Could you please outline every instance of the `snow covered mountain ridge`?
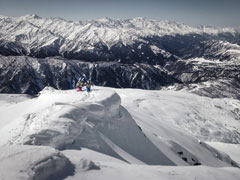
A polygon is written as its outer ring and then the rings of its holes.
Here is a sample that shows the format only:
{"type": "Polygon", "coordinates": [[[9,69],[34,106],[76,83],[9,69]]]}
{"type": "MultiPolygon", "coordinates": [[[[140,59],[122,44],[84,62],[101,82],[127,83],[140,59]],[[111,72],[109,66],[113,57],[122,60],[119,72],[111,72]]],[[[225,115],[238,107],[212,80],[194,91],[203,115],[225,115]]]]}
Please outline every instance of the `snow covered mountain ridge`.
{"type": "Polygon", "coordinates": [[[185,84],[205,82],[211,80],[215,80],[219,82],[225,82],[225,86],[217,85],[219,88],[212,88],[210,93],[206,93],[212,97],[220,94],[211,92],[225,87],[224,92],[228,91],[230,93],[220,97],[230,97],[239,98],[238,92],[240,81],[240,75],[239,71],[240,61],[240,34],[239,30],[232,28],[221,29],[206,27],[193,27],[173,22],[151,20],[144,18],[137,18],[125,20],[113,20],[108,18],[95,20],[73,22],[58,18],[42,18],[35,15],[28,15],[16,18],[3,16],[0,17],[0,56],[0,92],[9,93],[26,93],[35,94],[42,90],[45,86],[50,85],[55,88],[60,89],[73,89],[79,77],[84,76],[92,80],[95,85],[126,88],[159,89],[163,86],[167,86],[176,83],[185,84]]]}
{"type": "Polygon", "coordinates": [[[203,27],[194,27],[179,23],[167,21],[163,21],[152,20],[145,18],[137,18],[122,20],[114,20],[109,18],[83,21],[69,21],[59,18],[42,18],[36,15],[28,15],[20,17],[12,17],[0,16],[0,44],[7,44],[11,45],[15,44],[16,48],[20,46],[22,47],[22,51],[26,51],[25,54],[31,54],[34,50],[39,48],[48,49],[48,51],[55,51],[48,48],[53,47],[59,51],[59,54],[63,54],[67,52],[79,52],[82,50],[93,50],[97,44],[104,44],[108,49],[120,42],[125,45],[130,45],[137,41],[145,41],[141,38],[157,36],[160,37],[167,35],[174,35],[178,34],[182,35],[194,33],[195,34],[204,34],[215,35],[221,33],[229,33],[234,34],[238,32],[238,30],[233,28],[214,28],[202,26],[203,27]]]}
{"type": "MultiPolygon", "coordinates": [[[[0,16],[1,21],[2,24],[11,22],[21,26],[29,24],[28,25],[33,27],[34,25],[40,29],[44,29],[48,30],[57,35],[60,35],[65,38],[71,40],[78,35],[87,33],[91,36],[83,37],[88,39],[82,39],[84,40],[91,39],[96,36],[100,39],[105,43],[116,42],[122,40],[135,40],[130,38],[132,35],[137,36],[159,36],[179,34],[198,33],[216,34],[218,33],[229,32],[233,33],[237,32],[237,28],[217,28],[206,26],[197,27],[189,26],[184,24],[171,21],[163,20],[153,20],[146,18],[141,17],[129,19],[122,19],[124,20],[116,19],[116,20],[109,18],[81,21],[68,21],[64,19],[60,18],[42,18],[34,14],[27,15],[15,18],[13,17],[0,16]]],[[[6,27],[5,29],[6,31],[11,30],[6,27]]],[[[18,29],[20,27],[14,26],[18,29]]]]}

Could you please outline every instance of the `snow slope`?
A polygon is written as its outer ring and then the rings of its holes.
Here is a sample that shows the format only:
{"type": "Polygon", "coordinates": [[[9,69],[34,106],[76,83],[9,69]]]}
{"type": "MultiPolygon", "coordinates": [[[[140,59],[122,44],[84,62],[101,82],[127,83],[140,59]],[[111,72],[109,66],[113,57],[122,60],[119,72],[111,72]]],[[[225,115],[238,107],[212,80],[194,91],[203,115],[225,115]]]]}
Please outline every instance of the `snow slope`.
{"type": "MultiPolygon", "coordinates": [[[[180,91],[168,90],[156,91],[132,90],[120,90],[116,89],[121,98],[123,106],[127,109],[139,125],[144,127],[147,132],[148,130],[148,126],[154,126],[153,123],[163,123],[163,127],[167,122],[174,126],[181,127],[182,130],[190,133],[199,140],[206,141],[215,141],[229,143],[240,143],[240,124],[239,122],[240,116],[239,112],[240,104],[239,100],[228,98],[211,98],[195,95],[184,90],[180,91]],[[147,121],[142,117],[146,116],[153,121],[147,121]]],[[[152,131],[151,127],[150,131],[152,131]]]]}
{"type": "MultiPolygon", "coordinates": [[[[112,156],[133,163],[161,164],[166,165],[174,165],[174,163],[170,160],[144,136],[128,112],[124,108],[120,106],[120,97],[114,91],[108,90],[103,91],[97,90],[88,96],[84,93],[77,93],[75,90],[71,91],[58,91],[51,89],[45,89],[37,99],[33,99],[22,103],[28,103],[21,106],[25,109],[28,105],[27,113],[22,110],[18,115],[19,117],[12,121],[6,120],[8,123],[1,127],[1,131],[7,138],[0,141],[2,145],[20,144],[43,145],[51,146],[58,149],[79,149],[83,146],[112,156]]],[[[3,113],[9,113],[7,109],[2,109],[3,117],[7,117],[3,113]]],[[[20,111],[21,108],[16,107],[20,111]]]]}
{"type": "MultiPolygon", "coordinates": [[[[66,179],[162,179],[176,178],[181,179],[210,179],[215,177],[219,179],[239,179],[240,172],[234,156],[230,157],[227,150],[219,151],[203,141],[209,139],[202,135],[202,131],[211,131],[220,128],[226,139],[221,139],[220,133],[210,133],[209,137],[213,141],[223,141],[227,139],[232,143],[238,140],[238,134],[233,138],[234,130],[238,131],[239,121],[234,119],[237,115],[232,112],[232,108],[239,108],[239,101],[231,99],[216,99],[206,98],[183,91],[166,90],[162,91],[148,91],[133,89],[117,89],[98,87],[94,87],[90,94],[73,90],[63,91],[47,87],[36,97],[30,97],[23,95],[16,95],[4,94],[0,95],[0,132],[1,136],[0,143],[0,165],[1,171],[0,178],[4,179],[30,179],[42,179],[54,176],[63,169],[64,173],[59,179],[68,176],[66,179]],[[44,161],[39,168],[31,168],[44,161]],[[226,117],[228,121],[228,126],[222,126],[225,122],[226,117]],[[16,173],[11,174],[7,173],[7,169],[16,173]],[[188,165],[202,165],[191,167],[188,165]],[[207,109],[203,109],[205,104],[207,109]],[[191,130],[195,128],[195,133],[191,130]]],[[[235,153],[240,148],[236,145],[235,153]]]]}
{"type": "Polygon", "coordinates": [[[152,179],[182,179],[186,180],[199,179],[210,179],[226,180],[224,179],[238,180],[240,173],[239,168],[217,168],[202,166],[193,167],[187,166],[176,167],[172,166],[148,166],[144,165],[128,164],[125,162],[87,149],[77,150],[67,150],[60,152],[49,147],[37,146],[25,146],[18,146],[0,147],[0,179],[23,180],[30,179],[43,180],[41,179],[47,180],[54,179],[58,180],[62,179],[77,180],[88,179],[86,180],[97,179],[113,179],[120,180],[137,179],[141,180],[152,179]]]}
{"type": "Polygon", "coordinates": [[[76,168],[76,172],[73,176],[69,176],[65,179],[70,180],[96,180],[94,179],[103,180],[110,180],[114,179],[119,180],[130,180],[128,179],[147,180],[149,179],[154,180],[169,180],[173,179],[190,180],[197,179],[204,180],[208,179],[209,180],[224,180],[228,179],[235,180],[239,180],[240,172],[238,168],[216,168],[204,166],[167,166],[151,166],[131,164],[125,164],[114,159],[110,160],[103,156],[98,156],[95,161],[95,155],[89,157],[88,153],[92,154],[94,153],[90,151],[85,149],[82,151],[74,151],[76,152],[68,151],[64,151],[63,154],[71,160],[74,164],[76,168]]]}
{"type": "Polygon", "coordinates": [[[69,175],[72,175],[74,171],[74,168],[70,161],[62,154],[58,151],[54,149],[49,147],[37,146],[6,146],[4,147],[0,147],[0,179],[22,180],[27,179],[41,180],[60,179],[64,178],[69,175]]]}
{"type": "Polygon", "coordinates": [[[240,163],[240,144],[231,144],[227,143],[215,142],[207,142],[208,144],[217,149],[220,151],[224,152],[231,156],[231,158],[235,160],[239,165],[240,163]]]}

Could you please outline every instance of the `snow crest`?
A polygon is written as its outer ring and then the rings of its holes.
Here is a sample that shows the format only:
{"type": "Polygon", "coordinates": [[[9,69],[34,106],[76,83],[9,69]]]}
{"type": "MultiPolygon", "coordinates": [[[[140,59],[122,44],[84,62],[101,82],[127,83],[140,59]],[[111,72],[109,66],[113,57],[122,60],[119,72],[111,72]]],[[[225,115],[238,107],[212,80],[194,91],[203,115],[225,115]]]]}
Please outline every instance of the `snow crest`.
{"type": "MultiPolygon", "coordinates": [[[[94,87],[92,92],[88,93],[84,91],[78,92],[75,90],[56,90],[47,86],[36,98],[22,98],[11,104],[3,100],[0,112],[4,118],[1,122],[0,131],[3,138],[0,139],[0,146],[5,145],[13,146],[18,145],[49,146],[62,151],[66,150],[72,153],[68,154],[70,158],[74,150],[79,151],[86,148],[112,157],[130,164],[147,165],[167,165],[171,166],[204,165],[216,167],[238,166],[230,157],[200,142],[185,130],[182,130],[182,126],[178,126],[172,118],[180,115],[183,120],[185,116],[180,114],[176,109],[172,110],[169,106],[173,108],[178,106],[178,102],[174,102],[172,98],[181,97],[181,107],[183,99],[188,108],[193,106],[188,105],[193,97],[202,100],[204,99],[195,95],[190,95],[183,93],[164,92],[135,90],[120,90],[108,88],[94,87]],[[165,97],[172,101],[165,101],[165,97]],[[166,107],[171,109],[166,111],[166,107]],[[169,112],[173,114],[167,114],[169,112]]],[[[78,168],[84,171],[102,169],[93,159],[86,158],[83,156],[81,161],[76,163],[78,168]]],[[[182,121],[183,126],[187,124],[182,121]]]]}
{"type": "Polygon", "coordinates": [[[36,100],[35,105],[29,111],[29,113],[25,114],[19,119],[21,126],[22,127],[15,130],[15,136],[6,144],[47,145],[61,150],[68,149],[79,149],[85,147],[132,163],[174,165],[174,163],[170,160],[148,140],[140,130],[130,114],[120,105],[121,101],[119,96],[115,91],[109,90],[96,90],[87,95],[83,92],[79,93],[74,90],[68,91],[63,91],[55,90],[52,88],[45,88],[36,100]]]}

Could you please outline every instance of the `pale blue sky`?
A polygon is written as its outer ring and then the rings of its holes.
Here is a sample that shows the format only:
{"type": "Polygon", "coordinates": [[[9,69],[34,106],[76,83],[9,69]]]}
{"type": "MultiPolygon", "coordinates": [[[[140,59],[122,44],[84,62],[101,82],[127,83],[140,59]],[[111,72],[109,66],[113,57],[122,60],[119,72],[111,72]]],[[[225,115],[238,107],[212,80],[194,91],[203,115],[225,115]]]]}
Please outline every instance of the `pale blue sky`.
{"type": "Polygon", "coordinates": [[[180,22],[191,25],[202,25],[225,26],[240,26],[240,0],[0,0],[0,14],[10,16],[19,16],[27,14],[36,14],[42,17],[61,17],[68,20],[81,20],[101,18],[109,17],[115,19],[126,19],[136,17],[147,17],[151,19],[168,20],[180,22]]]}

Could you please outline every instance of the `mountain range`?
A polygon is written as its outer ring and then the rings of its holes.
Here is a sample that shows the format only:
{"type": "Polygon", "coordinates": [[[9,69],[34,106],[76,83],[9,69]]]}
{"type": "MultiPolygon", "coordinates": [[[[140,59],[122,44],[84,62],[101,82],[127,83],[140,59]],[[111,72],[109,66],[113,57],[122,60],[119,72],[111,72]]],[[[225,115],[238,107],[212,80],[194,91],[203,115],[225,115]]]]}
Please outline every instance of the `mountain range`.
{"type": "Polygon", "coordinates": [[[12,17],[0,16],[0,145],[0,179],[69,180],[83,179],[90,180],[126,180],[130,179],[147,180],[179,179],[186,180],[199,179],[238,180],[240,176],[240,130],[240,32],[238,28],[193,27],[174,22],[150,20],[146,18],[138,18],[123,20],[102,19],[72,22],[59,18],[42,18],[35,15],[28,15],[21,17],[12,17]],[[91,80],[93,84],[91,92],[75,90],[75,85],[80,78],[91,80]]]}
{"type": "Polygon", "coordinates": [[[179,88],[181,84],[188,85],[194,83],[202,83],[208,81],[216,81],[222,85],[223,83],[230,84],[229,92],[235,92],[240,85],[239,65],[240,63],[240,33],[239,28],[217,28],[205,26],[195,27],[175,22],[151,20],[146,18],[137,18],[122,20],[114,20],[109,18],[83,21],[69,21],[59,18],[42,18],[36,15],[28,15],[20,17],[12,17],[0,16],[0,76],[2,77],[0,81],[0,92],[11,93],[26,93],[35,94],[42,90],[44,86],[49,85],[61,89],[70,89],[75,87],[75,84],[79,77],[85,77],[92,80],[94,84],[113,87],[153,89],[159,89],[166,86],[175,85],[179,88]]]}

